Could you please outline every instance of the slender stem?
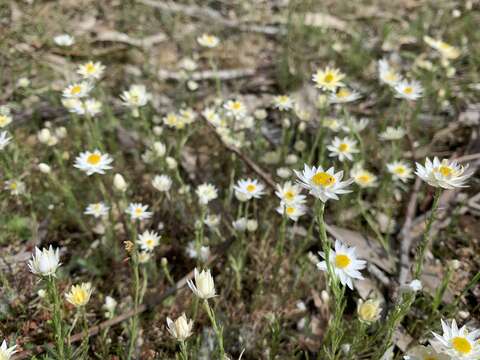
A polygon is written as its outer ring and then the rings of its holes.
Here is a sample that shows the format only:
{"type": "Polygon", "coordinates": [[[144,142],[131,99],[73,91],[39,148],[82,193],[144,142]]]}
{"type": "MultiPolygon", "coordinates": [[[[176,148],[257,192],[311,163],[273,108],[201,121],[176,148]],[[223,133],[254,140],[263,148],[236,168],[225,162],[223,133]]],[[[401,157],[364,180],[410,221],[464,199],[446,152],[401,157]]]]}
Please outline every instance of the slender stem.
{"type": "Polygon", "coordinates": [[[208,302],[208,300],[205,300],[203,304],[217,337],[218,344],[220,355],[220,359],[223,360],[225,352],[224,353],[223,338],[223,329],[217,325],[214,312],[211,308],[208,302]]]}
{"type": "Polygon", "coordinates": [[[423,266],[426,248],[427,248],[430,239],[430,235],[431,227],[435,218],[436,213],[438,208],[440,196],[442,191],[438,186],[435,191],[433,203],[431,211],[427,221],[426,228],[422,240],[419,245],[417,252],[417,256],[415,264],[414,278],[418,280],[421,275],[423,270],[423,266]]]}
{"type": "Polygon", "coordinates": [[[55,336],[55,340],[58,354],[60,360],[65,359],[64,338],[63,334],[62,317],[62,313],[60,300],[54,276],[49,276],[47,280],[47,289],[49,294],[50,300],[53,304],[53,324],[55,336]]]}

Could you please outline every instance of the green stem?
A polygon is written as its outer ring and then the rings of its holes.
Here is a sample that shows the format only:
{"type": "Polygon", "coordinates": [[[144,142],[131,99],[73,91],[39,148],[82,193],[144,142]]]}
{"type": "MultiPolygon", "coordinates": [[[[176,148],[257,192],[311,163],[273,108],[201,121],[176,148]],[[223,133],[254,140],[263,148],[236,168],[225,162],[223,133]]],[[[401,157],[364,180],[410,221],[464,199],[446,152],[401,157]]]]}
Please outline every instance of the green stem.
{"type": "Polygon", "coordinates": [[[208,300],[205,300],[203,304],[209,318],[211,322],[211,324],[216,334],[217,338],[220,355],[220,359],[223,360],[225,355],[223,343],[223,328],[219,327],[216,321],[214,312],[211,308],[208,302],[208,300]]]}
{"type": "Polygon", "coordinates": [[[422,273],[425,254],[426,249],[429,243],[431,227],[435,218],[436,213],[438,208],[440,196],[442,191],[438,186],[435,191],[433,203],[431,211],[429,216],[427,220],[426,228],[422,240],[419,245],[417,252],[417,257],[415,263],[414,279],[419,279],[422,273]]]}
{"type": "Polygon", "coordinates": [[[56,347],[58,354],[60,360],[65,359],[65,355],[64,340],[63,332],[62,315],[61,302],[59,297],[58,290],[56,285],[54,276],[49,276],[47,279],[47,289],[49,294],[50,300],[53,304],[53,318],[52,318],[55,337],[56,347]]]}

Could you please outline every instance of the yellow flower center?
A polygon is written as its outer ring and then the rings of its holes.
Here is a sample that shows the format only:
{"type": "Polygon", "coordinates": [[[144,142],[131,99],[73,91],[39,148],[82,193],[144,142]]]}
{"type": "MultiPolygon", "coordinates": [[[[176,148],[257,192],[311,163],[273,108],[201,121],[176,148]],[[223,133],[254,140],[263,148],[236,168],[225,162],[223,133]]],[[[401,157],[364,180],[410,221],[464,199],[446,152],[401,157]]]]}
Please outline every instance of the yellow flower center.
{"type": "Polygon", "coordinates": [[[285,199],[289,200],[293,200],[295,196],[294,192],[290,190],[288,191],[286,191],[284,195],[285,197],[285,199]]]}
{"type": "Polygon", "coordinates": [[[232,106],[232,109],[236,110],[240,110],[242,106],[242,104],[241,103],[237,101],[237,102],[232,103],[231,108],[232,106]]]}
{"type": "Polygon", "coordinates": [[[408,95],[413,93],[413,88],[409,86],[410,87],[405,87],[404,89],[404,93],[408,95]]]}
{"type": "Polygon", "coordinates": [[[138,215],[142,214],[143,210],[143,209],[139,207],[135,209],[135,214],[138,215]]]}
{"type": "Polygon", "coordinates": [[[362,304],[359,308],[359,315],[361,319],[367,321],[371,321],[375,319],[377,312],[377,307],[372,303],[367,302],[367,303],[362,304]]]}
{"type": "Polygon", "coordinates": [[[359,178],[357,178],[359,182],[365,184],[370,182],[371,180],[371,176],[367,174],[363,174],[359,176],[357,177],[359,178]]]}
{"type": "Polygon", "coordinates": [[[80,85],[76,85],[71,88],[71,94],[76,95],[80,93],[82,89],[80,85]]]}
{"type": "Polygon", "coordinates": [[[350,94],[349,90],[344,88],[340,89],[337,93],[337,97],[342,98],[348,97],[350,94]]]}
{"type": "Polygon", "coordinates": [[[295,212],[295,208],[293,207],[286,207],[286,210],[285,210],[288,215],[291,215],[295,212]]]}
{"type": "Polygon", "coordinates": [[[288,96],[279,96],[278,101],[278,102],[283,104],[288,102],[289,98],[288,96]]]}
{"type": "Polygon", "coordinates": [[[146,244],[148,247],[152,247],[154,244],[154,240],[152,239],[148,239],[146,240],[146,244]]]}
{"type": "Polygon", "coordinates": [[[90,63],[86,64],[85,68],[86,72],[90,74],[94,72],[95,72],[96,69],[94,64],[93,63],[90,63]]]}
{"type": "Polygon", "coordinates": [[[256,185],[252,184],[248,184],[246,188],[248,192],[252,192],[256,190],[256,185]]]}
{"type": "Polygon", "coordinates": [[[5,126],[8,122],[8,118],[6,116],[2,115],[0,115],[0,126],[5,126]]]}
{"type": "Polygon", "coordinates": [[[317,172],[312,178],[313,183],[318,186],[328,187],[334,184],[336,180],[335,177],[325,172],[317,172]]]}
{"type": "Polygon", "coordinates": [[[73,304],[78,306],[81,305],[85,304],[85,303],[87,300],[88,295],[86,291],[82,288],[72,289],[72,297],[71,297],[73,304]]]}
{"type": "Polygon", "coordinates": [[[343,269],[347,267],[351,262],[350,258],[346,255],[342,254],[338,254],[335,258],[335,266],[338,268],[343,269]]]}
{"type": "Polygon", "coordinates": [[[345,143],[341,143],[338,148],[338,149],[340,152],[344,152],[348,151],[349,147],[349,145],[345,143]]]}
{"type": "Polygon", "coordinates": [[[89,163],[91,165],[98,165],[98,164],[101,160],[101,155],[95,153],[90,155],[89,155],[87,159],[87,163],[89,163]]]}
{"type": "Polygon", "coordinates": [[[18,186],[16,182],[14,182],[10,183],[10,186],[9,186],[11,190],[15,190],[19,187],[18,186]]]}
{"type": "Polygon", "coordinates": [[[333,82],[335,78],[333,74],[331,73],[326,73],[324,77],[324,81],[327,83],[329,83],[333,82]]]}
{"type": "Polygon", "coordinates": [[[453,169],[451,167],[443,165],[437,168],[439,169],[436,171],[440,172],[440,174],[446,177],[453,175],[453,169]]]}
{"type": "Polygon", "coordinates": [[[398,174],[399,175],[403,175],[406,171],[406,170],[403,166],[399,166],[394,169],[394,173],[398,174]]]}
{"type": "Polygon", "coordinates": [[[385,76],[386,81],[392,81],[392,82],[397,80],[397,74],[395,72],[391,71],[389,71],[385,76]]]}
{"type": "Polygon", "coordinates": [[[452,347],[458,352],[462,354],[467,354],[471,352],[472,350],[472,346],[468,340],[466,338],[462,337],[454,337],[452,340],[452,347]]]}

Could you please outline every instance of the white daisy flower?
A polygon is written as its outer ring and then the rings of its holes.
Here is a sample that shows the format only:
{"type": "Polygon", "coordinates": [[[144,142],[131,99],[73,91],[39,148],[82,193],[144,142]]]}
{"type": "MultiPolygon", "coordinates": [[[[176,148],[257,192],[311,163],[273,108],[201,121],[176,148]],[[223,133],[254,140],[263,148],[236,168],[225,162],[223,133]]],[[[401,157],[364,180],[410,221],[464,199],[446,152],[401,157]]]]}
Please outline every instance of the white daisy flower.
{"type": "Polygon", "coordinates": [[[3,340],[3,341],[0,347],[0,359],[3,360],[10,360],[13,354],[17,352],[17,350],[15,350],[17,346],[18,345],[14,345],[10,347],[8,347],[6,340],[3,340]]]}
{"type": "Polygon", "coordinates": [[[421,291],[423,287],[423,286],[420,280],[416,279],[413,279],[408,285],[407,283],[407,288],[412,291],[415,292],[421,291]]]}
{"type": "Polygon", "coordinates": [[[384,83],[393,87],[397,85],[402,79],[401,75],[394,69],[393,69],[385,59],[381,59],[378,63],[378,70],[380,81],[384,83]]]}
{"type": "Polygon", "coordinates": [[[335,137],[332,142],[332,144],[327,146],[327,149],[330,151],[329,156],[332,157],[338,157],[339,161],[343,161],[347,159],[351,161],[353,160],[353,154],[358,153],[359,151],[356,146],[357,146],[357,142],[350,138],[346,137],[342,139],[335,137]]]}
{"type": "Polygon", "coordinates": [[[199,199],[199,203],[202,205],[206,205],[211,201],[217,198],[218,196],[218,191],[216,187],[212,184],[209,184],[206,183],[199,185],[196,190],[196,193],[199,199]]]}
{"type": "Polygon", "coordinates": [[[151,258],[151,253],[146,251],[140,251],[138,254],[138,261],[140,264],[144,264],[148,262],[151,258]]]}
{"type": "Polygon", "coordinates": [[[394,161],[392,162],[387,164],[387,168],[388,170],[392,175],[393,179],[397,180],[401,180],[402,182],[406,182],[413,177],[412,170],[412,169],[408,163],[401,161],[394,161]]]}
{"type": "Polygon", "coordinates": [[[139,110],[138,112],[139,107],[145,106],[151,98],[151,94],[147,93],[145,85],[131,85],[129,90],[123,92],[120,96],[121,100],[123,101],[123,105],[132,109],[132,117],[139,117],[139,110]]]}
{"type": "Polygon", "coordinates": [[[423,88],[419,82],[415,81],[405,81],[405,80],[398,83],[394,88],[396,92],[396,97],[408,100],[416,100],[421,97],[422,97],[423,93],[423,88]]]}
{"type": "Polygon", "coordinates": [[[105,174],[105,170],[113,169],[110,165],[113,161],[113,160],[109,154],[103,154],[97,149],[92,152],[88,151],[81,153],[76,157],[74,167],[79,169],[85,172],[89,176],[96,173],[101,174],[105,174]]]}
{"type": "Polygon", "coordinates": [[[13,179],[5,182],[4,189],[10,191],[10,194],[16,196],[20,195],[24,193],[26,189],[25,183],[19,180],[13,179]]]}
{"type": "Polygon", "coordinates": [[[192,335],[193,324],[193,320],[189,320],[184,313],[174,321],[167,316],[167,329],[171,336],[177,340],[182,342],[192,335]]]}
{"type": "Polygon", "coordinates": [[[85,111],[83,103],[80,99],[76,98],[62,98],[61,101],[63,106],[71,113],[82,115],[86,112],[85,111]]]}
{"type": "Polygon", "coordinates": [[[102,75],[105,69],[105,66],[100,62],[93,62],[91,61],[84,64],[79,65],[79,67],[77,71],[77,73],[85,79],[94,80],[98,80],[102,75]]]}
{"type": "Polygon", "coordinates": [[[459,57],[461,53],[459,49],[441,40],[434,39],[428,36],[424,36],[424,41],[430,46],[434,49],[440,52],[440,53],[444,58],[453,60],[459,57]]]}
{"type": "Polygon", "coordinates": [[[189,108],[184,108],[186,109],[182,109],[179,111],[179,115],[181,119],[181,120],[184,124],[188,125],[194,122],[197,116],[197,115],[193,109],[189,108]]]}
{"type": "Polygon", "coordinates": [[[28,263],[29,270],[34,274],[42,276],[55,276],[55,272],[61,264],[59,254],[59,249],[53,249],[51,245],[48,249],[45,248],[41,250],[37,247],[35,249],[35,254],[32,254],[32,259],[28,263]]]}
{"type": "Polygon", "coordinates": [[[292,184],[289,180],[282,185],[277,184],[275,193],[277,197],[279,197],[281,201],[285,204],[296,204],[296,203],[300,204],[305,202],[306,195],[301,195],[302,189],[301,185],[296,184],[292,184]]]}
{"type": "Polygon", "coordinates": [[[237,199],[245,201],[249,200],[253,198],[259,198],[265,194],[265,185],[257,181],[259,180],[247,178],[249,179],[242,179],[238,181],[234,188],[237,198],[237,199]]]}
{"type": "Polygon", "coordinates": [[[85,306],[89,302],[93,289],[90,282],[85,283],[81,283],[80,285],[72,285],[72,286],[69,292],[65,294],[66,300],[71,304],[77,307],[85,306]]]}
{"type": "Polygon", "coordinates": [[[72,46],[75,42],[74,37],[73,37],[68,34],[60,34],[62,35],[58,35],[53,38],[54,42],[59,46],[67,47],[72,46]]]}
{"type": "Polygon", "coordinates": [[[341,130],[344,126],[344,122],[342,120],[335,118],[325,118],[322,122],[322,126],[323,126],[333,131],[333,132],[337,132],[341,130]]]}
{"type": "Polygon", "coordinates": [[[333,92],[339,87],[346,86],[341,82],[346,76],[342,73],[341,73],[339,69],[333,68],[327,66],[324,70],[317,70],[317,72],[313,75],[312,80],[316,83],[316,87],[322,90],[333,92]]]}
{"type": "Polygon", "coordinates": [[[172,179],[167,175],[157,175],[153,178],[152,182],[152,186],[157,190],[161,192],[169,192],[171,188],[172,184],[172,179]]]}
{"type": "Polygon", "coordinates": [[[290,96],[286,95],[278,95],[273,98],[273,104],[275,108],[281,111],[287,111],[293,108],[294,103],[290,96]]]}
{"type": "Polygon", "coordinates": [[[357,100],[361,97],[360,93],[354,90],[349,90],[348,88],[344,87],[339,89],[336,93],[333,93],[329,95],[329,102],[335,104],[347,103],[356,101],[357,100]]]}
{"type": "Polygon", "coordinates": [[[82,102],[81,100],[73,98],[67,99],[62,99],[62,103],[71,113],[75,113],[79,115],[87,115],[93,117],[100,113],[102,107],[102,103],[94,99],[88,99],[82,102]]]}
{"type": "Polygon", "coordinates": [[[164,118],[163,116],[163,123],[167,126],[171,128],[178,129],[182,129],[185,127],[185,123],[182,118],[177,114],[173,112],[169,112],[164,118]]]}
{"type": "Polygon", "coordinates": [[[6,114],[0,113],[0,128],[3,128],[9,125],[13,120],[13,118],[8,114],[6,114]]]}
{"type": "Polygon", "coordinates": [[[96,116],[97,114],[101,113],[102,103],[99,101],[95,99],[88,99],[84,101],[83,105],[85,113],[86,114],[92,117],[96,116]]]}
{"type": "Polygon", "coordinates": [[[219,226],[221,218],[221,216],[216,214],[210,214],[205,217],[204,222],[209,228],[215,228],[219,226]]]}
{"type": "Polygon", "coordinates": [[[224,104],[224,108],[226,111],[227,115],[233,117],[237,119],[240,119],[246,116],[246,107],[243,102],[236,100],[229,100],[224,104]]]}
{"type": "Polygon", "coordinates": [[[130,203],[128,207],[125,211],[128,215],[129,214],[132,220],[144,220],[149,218],[152,217],[153,213],[148,211],[147,210],[149,206],[148,205],[144,205],[140,203],[130,203]]]}
{"type": "Polygon", "coordinates": [[[412,349],[408,351],[406,356],[404,356],[404,360],[451,360],[451,357],[445,354],[436,351],[433,347],[429,345],[430,346],[417,346],[412,349]]]}
{"type": "Polygon", "coordinates": [[[202,34],[201,36],[197,38],[197,41],[201,46],[209,48],[213,48],[219,45],[220,41],[219,38],[213,35],[207,34],[202,34]]]}
{"type": "Polygon", "coordinates": [[[441,321],[443,335],[440,335],[433,332],[435,339],[430,341],[434,348],[450,356],[455,359],[462,360],[476,360],[480,358],[480,330],[476,329],[477,330],[470,331],[464,326],[459,329],[455,320],[452,320],[451,326],[442,320],[441,321]]]}
{"type": "Polygon", "coordinates": [[[248,222],[247,218],[243,217],[240,218],[232,222],[232,225],[235,230],[241,232],[245,231],[247,227],[247,222],[248,222]]]}
{"type": "Polygon", "coordinates": [[[343,177],[343,171],[335,172],[334,168],[332,167],[325,171],[320,165],[317,169],[315,166],[311,167],[305,164],[303,172],[295,170],[297,176],[301,185],[308,190],[310,194],[324,202],[330,199],[338,200],[338,194],[344,194],[349,193],[352,191],[345,188],[353,182],[353,178],[346,181],[341,181],[343,177]]]}
{"type": "Polygon", "coordinates": [[[216,293],[213,278],[209,270],[204,270],[199,273],[196,267],[194,270],[194,276],[195,284],[191,279],[187,280],[187,284],[194,294],[201,299],[206,300],[216,296],[216,293]]]}
{"type": "Polygon", "coordinates": [[[96,218],[100,218],[106,216],[108,213],[110,208],[103,203],[104,202],[101,202],[97,203],[89,204],[84,212],[84,214],[89,215],[91,215],[96,218]]]}
{"type": "Polygon", "coordinates": [[[144,231],[138,238],[137,243],[143,251],[145,251],[150,252],[154,250],[154,248],[158,246],[160,241],[161,236],[157,233],[153,231],[144,231]]]}
{"type": "Polygon", "coordinates": [[[290,219],[296,222],[297,221],[299,217],[303,216],[307,211],[307,207],[301,203],[293,203],[287,204],[282,202],[279,207],[276,208],[276,210],[279,214],[284,215],[285,215],[290,219]]]}
{"type": "Polygon", "coordinates": [[[93,86],[90,82],[86,81],[82,81],[84,82],[75,83],[68,86],[63,90],[63,94],[62,94],[64,98],[73,98],[77,99],[82,98],[88,96],[88,95],[93,88],[93,86]]]}
{"type": "Polygon", "coordinates": [[[7,131],[3,131],[1,132],[0,133],[0,151],[4,149],[10,142],[12,139],[7,131]]]}
{"type": "Polygon", "coordinates": [[[446,189],[452,189],[460,187],[468,187],[465,184],[466,180],[473,175],[474,171],[468,171],[468,165],[464,167],[455,161],[451,161],[447,159],[440,160],[436,157],[432,161],[427,157],[424,166],[416,162],[416,170],[415,174],[430,185],[434,187],[440,187],[446,189]]]}
{"type": "Polygon", "coordinates": [[[405,136],[406,132],[402,127],[397,127],[397,128],[389,126],[390,127],[387,127],[385,131],[380,134],[380,138],[383,140],[390,140],[390,141],[402,139],[405,136]]]}
{"type": "Polygon", "coordinates": [[[363,168],[361,165],[357,164],[352,168],[351,172],[351,176],[356,184],[363,188],[374,187],[378,186],[377,180],[378,180],[377,176],[363,168]]]}
{"type": "MultiPolygon", "coordinates": [[[[367,261],[362,260],[358,260],[355,253],[355,247],[349,247],[343,244],[339,240],[335,240],[335,249],[329,251],[329,259],[322,261],[317,264],[317,268],[323,271],[327,271],[327,266],[326,261],[330,261],[332,268],[342,284],[347,286],[351,289],[353,289],[352,279],[364,279],[359,270],[365,269],[367,261]]],[[[322,252],[318,252],[324,259],[326,255],[322,252]]]]}
{"type": "Polygon", "coordinates": [[[358,120],[357,119],[353,117],[349,117],[347,120],[343,129],[348,132],[360,133],[362,131],[367,127],[370,121],[368,118],[362,118],[358,120]]]}

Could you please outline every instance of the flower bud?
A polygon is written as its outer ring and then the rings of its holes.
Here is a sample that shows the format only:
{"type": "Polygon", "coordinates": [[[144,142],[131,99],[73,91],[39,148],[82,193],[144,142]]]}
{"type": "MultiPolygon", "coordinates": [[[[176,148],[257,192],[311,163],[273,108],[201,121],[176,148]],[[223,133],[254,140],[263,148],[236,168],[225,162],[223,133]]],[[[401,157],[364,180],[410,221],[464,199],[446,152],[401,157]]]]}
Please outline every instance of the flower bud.
{"type": "Polygon", "coordinates": [[[117,191],[123,192],[127,190],[128,185],[125,181],[122,175],[117,173],[117,174],[114,175],[113,183],[114,187],[117,191]]]}

